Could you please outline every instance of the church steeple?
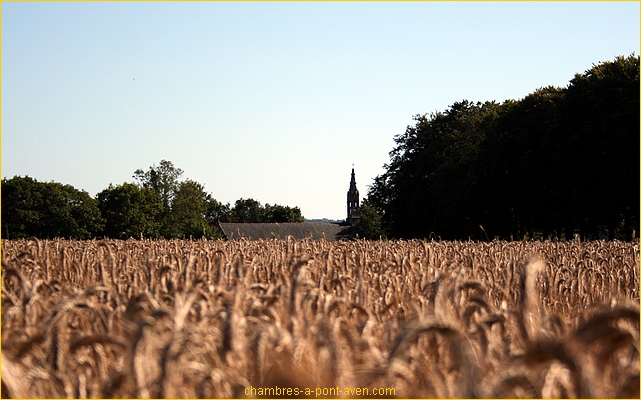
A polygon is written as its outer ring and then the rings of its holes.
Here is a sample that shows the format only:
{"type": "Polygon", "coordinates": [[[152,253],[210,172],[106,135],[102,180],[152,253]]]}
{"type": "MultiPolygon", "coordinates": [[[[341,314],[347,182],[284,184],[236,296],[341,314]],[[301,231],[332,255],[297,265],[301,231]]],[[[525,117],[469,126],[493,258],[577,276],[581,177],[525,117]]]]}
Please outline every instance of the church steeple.
{"type": "Polygon", "coordinates": [[[356,187],[356,184],[354,168],[352,167],[350,186],[349,190],[347,193],[347,222],[353,225],[360,221],[360,210],[359,193],[356,187]]]}

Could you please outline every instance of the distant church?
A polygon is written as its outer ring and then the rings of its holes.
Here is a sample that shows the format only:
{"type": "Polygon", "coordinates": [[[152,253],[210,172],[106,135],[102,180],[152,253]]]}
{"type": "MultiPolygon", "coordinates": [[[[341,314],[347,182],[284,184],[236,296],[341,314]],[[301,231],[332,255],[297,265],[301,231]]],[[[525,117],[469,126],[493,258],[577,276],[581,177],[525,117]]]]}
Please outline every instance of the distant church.
{"type": "Polygon", "coordinates": [[[349,190],[347,193],[347,217],[346,222],[352,225],[356,225],[360,223],[360,210],[359,193],[356,184],[354,168],[352,166],[351,178],[349,190]]]}
{"type": "Polygon", "coordinates": [[[325,239],[330,241],[339,240],[349,240],[364,237],[360,224],[361,219],[359,193],[356,184],[354,168],[352,166],[350,186],[347,195],[347,217],[345,221],[340,223],[324,222],[278,223],[218,223],[226,239],[230,240],[244,238],[252,240],[286,239],[290,236],[297,239],[311,238],[315,240],[325,239]]]}

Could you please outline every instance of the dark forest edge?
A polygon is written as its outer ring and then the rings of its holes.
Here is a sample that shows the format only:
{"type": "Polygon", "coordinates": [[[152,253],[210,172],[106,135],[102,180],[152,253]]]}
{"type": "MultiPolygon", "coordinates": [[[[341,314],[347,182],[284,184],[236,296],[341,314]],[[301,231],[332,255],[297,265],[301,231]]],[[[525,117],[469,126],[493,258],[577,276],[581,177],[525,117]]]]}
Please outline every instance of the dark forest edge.
{"type": "Polygon", "coordinates": [[[375,217],[370,222],[380,235],[392,238],[425,238],[490,240],[495,238],[506,239],[611,239],[634,240],[639,230],[639,94],[639,56],[631,55],[596,65],[571,79],[567,88],[543,87],[519,100],[478,103],[465,100],[451,105],[446,111],[414,116],[415,125],[407,127],[405,133],[395,137],[396,146],[390,153],[390,162],[384,166],[385,172],[374,179],[364,202],[365,211],[375,217]]]}
{"type": "MultiPolygon", "coordinates": [[[[567,87],[543,87],[519,100],[476,102],[465,100],[453,104],[446,111],[414,116],[415,125],[395,137],[396,146],[391,152],[383,174],[375,177],[361,206],[361,224],[367,238],[418,238],[491,240],[496,239],[609,239],[634,240],[639,229],[639,195],[636,186],[639,181],[639,56],[631,55],[596,65],[571,79],[567,87]]],[[[221,238],[216,222],[304,222],[299,207],[263,204],[253,199],[238,199],[234,205],[220,203],[204,190],[204,185],[189,179],[180,180],[183,171],[163,159],[159,165],[133,172],[136,183],[111,184],[93,198],[86,192],[57,182],[39,182],[27,176],[2,179],[1,237],[14,239],[30,237],[87,239],[94,237],[127,238],[221,238]]]]}

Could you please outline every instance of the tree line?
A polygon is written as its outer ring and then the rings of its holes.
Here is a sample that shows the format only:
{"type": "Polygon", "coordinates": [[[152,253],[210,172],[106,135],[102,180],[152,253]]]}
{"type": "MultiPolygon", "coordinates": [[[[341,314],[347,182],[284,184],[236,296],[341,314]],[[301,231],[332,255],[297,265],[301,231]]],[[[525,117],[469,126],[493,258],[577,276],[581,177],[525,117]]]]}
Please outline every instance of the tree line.
{"type": "MultiPolygon", "coordinates": [[[[396,144],[382,174],[375,177],[361,206],[361,226],[367,237],[466,239],[484,240],[501,239],[598,238],[633,240],[639,230],[639,197],[636,184],[639,180],[639,56],[631,55],[600,63],[581,74],[577,73],[566,87],[542,87],[520,100],[476,102],[465,100],[454,103],[446,111],[414,116],[415,124],[394,138],[396,144]]],[[[38,182],[28,176],[2,180],[2,238],[38,237],[42,238],[65,237],[84,239],[99,236],[118,238],[131,237],[168,238],[197,237],[219,238],[218,222],[304,222],[299,207],[262,204],[253,199],[240,199],[232,206],[218,202],[197,181],[180,179],[184,171],[163,159],[158,166],[133,172],[136,182],[110,186],[92,198],[86,192],[55,182],[38,182]]]]}
{"type": "Polygon", "coordinates": [[[298,207],[264,204],[250,198],[237,200],[234,205],[220,203],[204,190],[204,185],[190,179],[180,180],[184,172],[169,161],[163,159],[158,166],[152,166],[146,171],[139,169],[134,172],[135,183],[125,183],[115,186],[111,184],[93,198],[85,191],[58,182],[39,182],[29,176],[2,179],[1,236],[6,239],[14,239],[31,237],[87,239],[95,237],[124,238],[199,238],[204,237],[214,239],[223,237],[217,222],[303,222],[304,218],[298,207]]]}
{"type": "Polygon", "coordinates": [[[632,240],[639,229],[639,192],[636,186],[639,180],[639,57],[633,55],[598,64],[581,74],[577,73],[566,87],[543,87],[519,100],[476,102],[465,100],[453,104],[446,111],[414,116],[415,125],[395,137],[396,146],[390,153],[390,162],[384,165],[385,172],[374,179],[361,209],[368,215],[368,227],[374,234],[395,238],[490,239],[552,238],[569,239],[578,236],[588,239],[604,238],[632,240]]]}

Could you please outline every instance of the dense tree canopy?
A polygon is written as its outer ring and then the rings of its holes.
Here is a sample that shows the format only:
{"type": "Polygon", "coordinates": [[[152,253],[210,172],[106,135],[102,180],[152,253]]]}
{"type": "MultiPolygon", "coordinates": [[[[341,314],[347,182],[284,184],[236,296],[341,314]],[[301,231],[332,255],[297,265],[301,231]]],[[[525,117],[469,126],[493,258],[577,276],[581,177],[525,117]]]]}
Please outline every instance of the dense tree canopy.
{"type": "Polygon", "coordinates": [[[370,199],[365,198],[360,207],[360,214],[361,216],[360,227],[365,238],[375,240],[388,237],[386,231],[383,227],[381,219],[383,212],[374,205],[370,199]]]}
{"type": "Polygon", "coordinates": [[[159,238],[161,225],[157,218],[163,210],[163,205],[160,196],[148,188],[129,183],[124,183],[119,186],[111,186],[96,195],[100,210],[105,220],[104,236],[114,238],[144,237],[159,238]]]}
{"type": "Polygon", "coordinates": [[[49,238],[61,237],[66,238],[86,239],[90,238],[103,229],[104,222],[98,207],[98,201],[91,198],[87,192],[78,190],[72,186],[54,182],[39,182],[33,178],[16,176],[10,179],[2,179],[2,237],[13,239],[30,237],[49,238]]]}
{"type": "Polygon", "coordinates": [[[143,187],[148,188],[159,195],[162,201],[165,211],[170,210],[172,201],[179,187],[179,179],[184,172],[180,169],[175,167],[171,161],[161,160],[158,166],[152,165],[147,172],[140,169],[136,170],[133,176],[143,187]]]}
{"type": "Polygon", "coordinates": [[[376,177],[368,193],[368,202],[379,214],[382,229],[392,237],[414,238],[435,236],[449,239],[507,237],[572,237],[577,234],[585,238],[603,237],[629,239],[639,228],[639,196],[635,185],[638,180],[639,84],[639,56],[629,56],[596,65],[584,73],[575,75],[566,88],[547,87],[539,89],[518,101],[475,103],[465,100],[454,104],[445,111],[415,117],[416,124],[395,138],[396,145],[382,175],[376,177]]]}
{"type": "Polygon", "coordinates": [[[213,237],[214,228],[210,227],[206,218],[206,214],[210,197],[204,190],[204,186],[192,180],[187,180],[180,183],[173,199],[167,223],[165,227],[164,236],[170,238],[195,237],[199,238],[204,236],[209,238],[213,237]]]}
{"type": "Polygon", "coordinates": [[[301,213],[301,210],[297,207],[292,207],[275,204],[274,205],[266,204],[264,207],[264,222],[272,223],[289,222],[304,222],[305,220],[301,213]]]}
{"type": "Polygon", "coordinates": [[[241,198],[235,202],[234,207],[230,209],[220,221],[225,222],[256,223],[272,223],[295,222],[304,222],[304,219],[299,208],[286,206],[265,204],[264,206],[258,201],[250,198],[246,199],[241,198]]]}
{"type": "MultiPolygon", "coordinates": [[[[566,88],[543,87],[518,100],[482,103],[465,100],[456,102],[444,111],[414,116],[415,124],[396,137],[385,172],[375,178],[361,207],[361,225],[367,237],[468,239],[573,237],[633,239],[639,229],[639,197],[636,186],[639,179],[639,57],[632,55],[601,63],[572,78],[566,88]]],[[[304,222],[299,208],[261,203],[253,199],[238,199],[233,206],[217,202],[198,182],[180,179],[184,172],[165,159],[159,165],[134,171],[135,184],[110,185],[93,199],[85,192],[56,182],[38,182],[28,176],[2,180],[2,238],[44,237],[65,237],[84,239],[97,236],[115,237],[216,238],[222,235],[217,228],[218,222],[304,222]]]]}
{"type": "Polygon", "coordinates": [[[151,167],[146,172],[138,168],[133,175],[138,184],[126,183],[116,186],[111,184],[92,199],[86,192],[76,190],[71,186],[53,182],[39,182],[29,177],[16,177],[2,180],[2,238],[21,238],[30,237],[49,238],[60,237],[82,239],[101,236],[113,238],[207,238],[214,239],[223,237],[217,222],[304,222],[299,207],[263,204],[253,199],[239,199],[233,207],[219,202],[205,191],[204,185],[189,179],[180,181],[183,171],[166,160],[161,160],[160,165],[151,167]]]}

